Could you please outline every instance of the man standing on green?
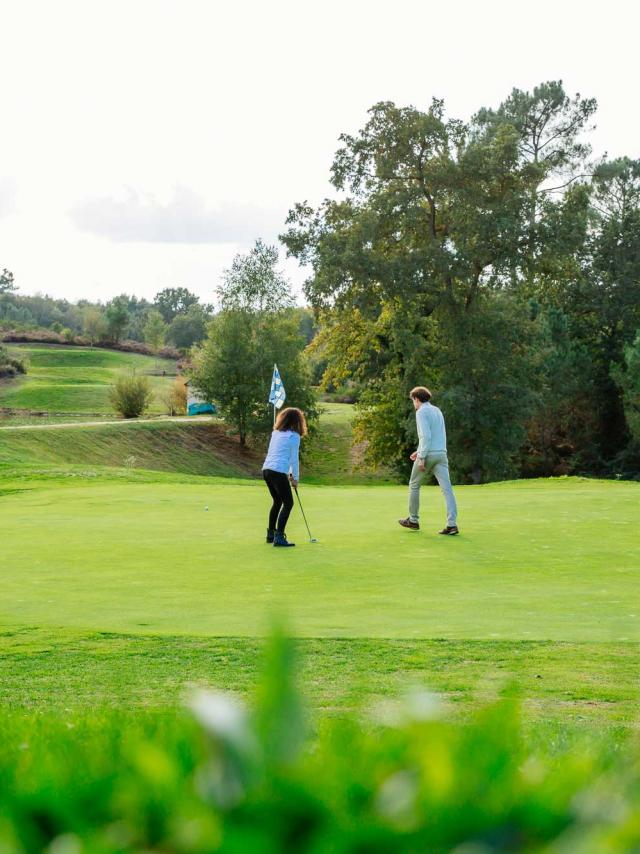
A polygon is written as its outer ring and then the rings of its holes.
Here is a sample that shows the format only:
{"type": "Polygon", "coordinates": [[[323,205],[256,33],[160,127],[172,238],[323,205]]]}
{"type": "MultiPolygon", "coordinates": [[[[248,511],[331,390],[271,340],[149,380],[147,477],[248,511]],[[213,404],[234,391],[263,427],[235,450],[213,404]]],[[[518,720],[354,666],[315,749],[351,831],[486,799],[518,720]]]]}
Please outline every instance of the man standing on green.
{"type": "Polygon", "coordinates": [[[416,411],[416,420],[419,443],[418,449],[409,456],[414,463],[409,484],[409,517],[399,520],[400,525],[408,529],[419,530],[419,512],[420,488],[426,476],[435,475],[445,499],[447,512],[447,526],[438,533],[445,535],[457,535],[459,531],[457,525],[457,508],[449,474],[444,417],[440,409],[430,403],[431,393],[426,387],[419,386],[411,390],[410,395],[416,411]]]}

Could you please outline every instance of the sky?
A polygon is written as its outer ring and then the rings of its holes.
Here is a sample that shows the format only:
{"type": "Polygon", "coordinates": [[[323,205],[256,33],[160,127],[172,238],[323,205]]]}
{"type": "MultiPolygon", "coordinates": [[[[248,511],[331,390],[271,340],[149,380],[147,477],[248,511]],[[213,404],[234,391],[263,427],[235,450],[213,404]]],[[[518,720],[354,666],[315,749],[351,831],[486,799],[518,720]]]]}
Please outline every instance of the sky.
{"type": "MultiPolygon", "coordinates": [[[[105,301],[122,292],[150,299],[163,287],[184,286],[209,302],[225,268],[258,238],[276,243],[288,211],[298,201],[317,203],[331,192],[328,175],[340,133],[357,133],[373,103],[389,100],[426,109],[434,96],[444,98],[449,116],[467,119],[482,106],[497,106],[514,87],[529,90],[542,81],[562,78],[568,93],[598,98],[597,129],[589,136],[595,154],[640,156],[640,113],[637,109],[639,6],[626,0],[612,0],[596,6],[574,0],[421,2],[414,0],[325,0],[318,2],[279,0],[55,0],[0,0],[0,267],[11,270],[22,293],[105,301]]],[[[306,273],[282,251],[282,266],[298,292],[306,273]]]]}

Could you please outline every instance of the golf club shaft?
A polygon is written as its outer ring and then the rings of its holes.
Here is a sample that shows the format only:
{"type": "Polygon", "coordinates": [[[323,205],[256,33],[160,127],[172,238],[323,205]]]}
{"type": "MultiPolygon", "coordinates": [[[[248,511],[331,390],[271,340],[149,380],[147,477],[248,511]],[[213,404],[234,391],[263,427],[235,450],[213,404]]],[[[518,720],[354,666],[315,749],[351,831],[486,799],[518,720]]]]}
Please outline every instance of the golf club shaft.
{"type": "Polygon", "coordinates": [[[304,510],[299,496],[298,490],[296,485],[294,488],[303,517],[308,533],[310,541],[313,539],[311,534],[304,510]]]}

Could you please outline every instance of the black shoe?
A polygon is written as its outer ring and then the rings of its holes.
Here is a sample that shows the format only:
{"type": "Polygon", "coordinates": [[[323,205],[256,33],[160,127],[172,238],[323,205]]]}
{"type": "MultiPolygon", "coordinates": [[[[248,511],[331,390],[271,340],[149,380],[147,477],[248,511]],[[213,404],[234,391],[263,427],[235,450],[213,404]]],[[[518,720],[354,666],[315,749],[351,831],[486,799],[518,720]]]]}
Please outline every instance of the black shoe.
{"type": "Polygon", "coordinates": [[[288,542],[288,541],[284,533],[279,532],[275,530],[273,543],[274,547],[292,547],[296,544],[288,542]]]}
{"type": "Polygon", "coordinates": [[[443,530],[439,531],[439,534],[451,536],[459,534],[459,530],[457,526],[446,526],[443,530]]]}
{"type": "Polygon", "coordinates": [[[273,544],[274,540],[274,533],[275,533],[274,529],[267,529],[266,542],[266,543],[271,544],[273,544]]]}
{"type": "Polygon", "coordinates": [[[408,518],[398,520],[398,522],[402,527],[413,530],[419,530],[419,523],[412,521],[409,516],[408,518]]]}

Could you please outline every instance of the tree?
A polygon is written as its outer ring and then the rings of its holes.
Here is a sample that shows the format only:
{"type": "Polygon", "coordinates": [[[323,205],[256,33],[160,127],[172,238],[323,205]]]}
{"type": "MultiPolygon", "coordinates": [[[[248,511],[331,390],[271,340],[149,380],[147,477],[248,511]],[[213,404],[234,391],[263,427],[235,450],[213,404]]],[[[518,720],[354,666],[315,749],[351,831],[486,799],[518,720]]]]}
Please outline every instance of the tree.
{"type": "Polygon", "coordinates": [[[156,294],[154,301],[155,306],[160,312],[165,322],[170,323],[176,315],[186,312],[190,306],[195,305],[199,302],[199,298],[184,287],[174,287],[172,288],[166,288],[156,294]]]}
{"type": "Polygon", "coordinates": [[[143,329],[144,339],[153,352],[157,353],[163,346],[166,338],[167,330],[167,325],[164,321],[161,313],[157,309],[152,309],[148,312],[146,321],[143,329]]]}
{"type": "Polygon", "coordinates": [[[105,318],[107,325],[107,332],[112,343],[118,343],[122,338],[129,321],[128,300],[125,294],[113,298],[107,305],[105,312],[105,318]]]}
{"type": "MultiPolygon", "coordinates": [[[[525,231],[532,178],[520,160],[517,131],[505,125],[492,134],[445,117],[443,102],[434,100],[427,113],[386,103],[373,106],[368,123],[356,137],[344,136],[332,168],[332,184],[349,195],[339,200],[326,200],[317,211],[300,204],[289,214],[289,231],[282,237],[290,253],[312,266],[314,274],[304,289],[315,308],[333,311],[340,334],[336,348],[351,357],[351,373],[365,384],[360,407],[361,422],[375,439],[370,444],[370,456],[376,461],[386,460],[400,465],[412,439],[410,414],[406,410],[406,390],[415,384],[437,383],[435,339],[443,350],[442,330],[447,330],[448,375],[444,388],[451,388],[453,377],[464,378],[469,362],[463,347],[454,346],[457,339],[473,345],[464,336],[478,334],[478,349],[483,339],[479,305],[496,289],[508,282],[513,265],[513,250],[525,231]],[[361,338],[359,345],[351,319],[355,309],[361,338]],[[416,360],[418,353],[425,356],[420,365],[416,360]]],[[[480,480],[507,469],[514,454],[510,442],[505,446],[504,459],[499,465],[482,447],[483,437],[478,434],[476,449],[465,449],[464,471],[468,477],[480,480]]],[[[512,406],[502,412],[518,420],[513,435],[521,435],[521,419],[512,406]]],[[[452,402],[470,399],[467,392],[448,398],[452,402]]]]}
{"type": "Polygon", "coordinates": [[[530,307],[537,317],[539,338],[536,348],[538,381],[536,405],[527,426],[527,440],[524,445],[520,471],[527,476],[542,476],[565,475],[592,469],[600,463],[597,445],[598,421],[598,401],[594,364],[586,345],[571,334],[570,319],[554,306],[543,311],[535,301],[530,307]]]}
{"type": "Polygon", "coordinates": [[[302,408],[311,422],[317,417],[317,408],[302,354],[305,342],[300,334],[298,318],[289,310],[293,302],[289,285],[276,268],[277,252],[258,241],[250,252],[236,256],[218,291],[222,309],[209,325],[207,338],[195,352],[190,376],[194,386],[206,399],[215,400],[222,415],[238,432],[241,444],[245,444],[248,436],[268,433],[272,429],[273,417],[268,397],[274,363],[278,364],[287,394],[287,404],[302,408]]]}
{"type": "Polygon", "coordinates": [[[18,290],[14,280],[14,274],[7,269],[5,267],[0,274],[0,295],[6,294],[18,290]]]}
{"type": "Polygon", "coordinates": [[[206,399],[215,401],[222,416],[237,430],[241,445],[245,444],[248,436],[269,434],[273,424],[273,410],[268,401],[273,365],[277,363],[284,383],[287,396],[286,404],[302,408],[311,422],[317,417],[317,406],[302,355],[304,341],[299,334],[297,321],[283,312],[273,315],[234,310],[228,310],[219,313],[210,324],[207,339],[195,352],[190,377],[195,388],[206,399]]]}
{"type": "Polygon", "coordinates": [[[82,328],[84,333],[89,339],[92,347],[105,336],[107,332],[107,324],[103,313],[99,308],[89,305],[83,309],[82,316],[82,328]]]}
{"type": "Polygon", "coordinates": [[[568,277],[556,276],[556,283],[545,282],[540,299],[557,308],[569,319],[572,337],[586,349],[592,365],[590,373],[593,384],[593,441],[597,450],[592,456],[598,460],[596,471],[605,471],[628,441],[628,431],[620,385],[614,379],[614,372],[624,368],[625,348],[632,344],[640,324],[640,161],[622,158],[599,164],[593,177],[588,200],[588,228],[576,256],[577,261],[568,277]]]}
{"type": "Polygon", "coordinates": [[[207,323],[209,319],[205,313],[204,308],[198,304],[194,304],[188,308],[186,312],[176,315],[170,324],[167,335],[169,339],[177,348],[185,350],[202,341],[206,336],[206,331],[207,323]]]}
{"type": "Polygon", "coordinates": [[[293,307],[294,303],[287,281],[278,269],[279,255],[276,247],[264,244],[259,238],[248,253],[236,255],[231,266],[224,274],[224,284],[216,290],[223,310],[241,310],[261,312],[268,311],[277,311],[293,307]]]}
{"type": "Polygon", "coordinates": [[[640,443],[640,328],[633,342],[625,348],[625,360],[624,367],[614,367],[613,374],[615,379],[622,391],[626,421],[630,432],[636,443],[640,443]]]}
{"type": "Polygon", "coordinates": [[[596,99],[584,99],[578,94],[572,99],[566,94],[561,81],[551,81],[537,85],[531,93],[514,88],[509,96],[497,110],[481,109],[474,118],[474,125],[483,132],[497,133],[506,126],[517,132],[520,164],[527,167],[531,178],[528,204],[526,238],[521,247],[523,267],[530,271],[536,253],[545,246],[539,239],[538,228],[540,209],[547,201],[549,194],[561,191],[581,178],[586,177],[584,164],[590,152],[589,146],[581,138],[597,108],[596,99]]]}

